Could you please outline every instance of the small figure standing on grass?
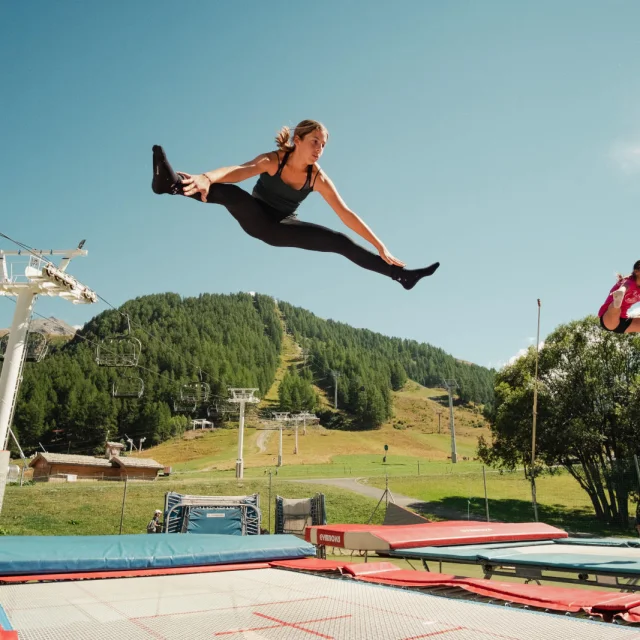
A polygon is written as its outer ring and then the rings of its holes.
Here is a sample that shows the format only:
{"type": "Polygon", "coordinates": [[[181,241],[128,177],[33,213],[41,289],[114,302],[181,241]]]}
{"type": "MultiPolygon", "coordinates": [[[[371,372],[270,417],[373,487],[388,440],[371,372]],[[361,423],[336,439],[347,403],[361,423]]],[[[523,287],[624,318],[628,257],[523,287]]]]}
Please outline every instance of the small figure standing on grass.
{"type": "Polygon", "coordinates": [[[163,529],[163,525],[160,522],[160,518],[163,512],[159,509],[156,509],[153,517],[150,521],[147,526],[147,533],[162,533],[163,529]]]}

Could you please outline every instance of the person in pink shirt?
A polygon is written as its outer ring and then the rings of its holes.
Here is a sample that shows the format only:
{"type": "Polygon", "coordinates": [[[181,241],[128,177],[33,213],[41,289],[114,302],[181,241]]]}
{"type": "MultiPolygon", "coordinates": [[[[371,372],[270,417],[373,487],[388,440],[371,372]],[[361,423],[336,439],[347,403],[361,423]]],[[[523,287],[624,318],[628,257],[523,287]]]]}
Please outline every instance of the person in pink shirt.
{"type": "Polygon", "coordinates": [[[609,295],[599,311],[600,324],[603,329],[617,333],[627,333],[640,332],[640,318],[629,317],[628,312],[631,306],[640,302],[640,259],[634,263],[632,274],[625,277],[619,276],[618,281],[610,291],[609,295]]]}

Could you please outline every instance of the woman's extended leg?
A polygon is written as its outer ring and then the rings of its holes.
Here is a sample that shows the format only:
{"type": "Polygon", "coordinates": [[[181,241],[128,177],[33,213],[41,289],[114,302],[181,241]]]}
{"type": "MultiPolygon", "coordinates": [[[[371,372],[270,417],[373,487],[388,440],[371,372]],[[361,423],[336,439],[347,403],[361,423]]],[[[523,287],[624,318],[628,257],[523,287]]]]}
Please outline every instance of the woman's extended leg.
{"type": "MultiPolygon", "coordinates": [[[[212,184],[208,193],[207,202],[224,205],[239,223],[245,232],[255,238],[262,239],[267,232],[268,227],[278,224],[263,208],[257,200],[238,186],[231,184],[212,184]]],[[[163,148],[156,145],[153,149],[153,162],[154,174],[152,184],[153,191],[158,194],[183,195],[180,176],[173,170],[165,155],[163,148]]],[[[201,203],[200,194],[195,194],[191,198],[201,203]]]]}
{"type": "Polygon", "coordinates": [[[426,268],[411,270],[388,264],[377,254],[356,243],[344,234],[323,226],[294,219],[285,219],[272,228],[268,228],[269,236],[260,239],[273,246],[292,247],[315,251],[336,253],[345,257],[361,267],[387,276],[401,283],[407,289],[411,289],[423,277],[432,275],[440,265],[435,263],[426,268]]]}
{"type": "Polygon", "coordinates": [[[157,194],[161,194],[182,195],[182,188],[180,178],[169,163],[162,147],[158,145],[154,145],[152,149],[153,155],[153,169],[152,190],[157,194]]]}
{"type": "Polygon", "coordinates": [[[620,321],[621,309],[622,302],[626,291],[626,287],[622,286],[612,294],[613,300],[604,314],[602,318],[602,321],[605,328],[611,331],[615,330],[618,326],[620,321]]]}

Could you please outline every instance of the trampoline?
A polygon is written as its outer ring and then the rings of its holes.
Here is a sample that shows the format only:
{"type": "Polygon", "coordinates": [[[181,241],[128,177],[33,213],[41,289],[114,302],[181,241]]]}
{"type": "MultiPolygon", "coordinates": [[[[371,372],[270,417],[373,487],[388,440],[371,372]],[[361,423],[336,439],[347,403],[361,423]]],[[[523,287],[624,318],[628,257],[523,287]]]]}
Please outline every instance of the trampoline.
{"type": "MultiPolygon", "coordinates": [[[[387,562],[351,565],[312,558],[316,547],[291,535],[242,536],[205,534],[194,536],[173,534],[75,537],[4,537],[0,549],[0,640],[111,640],[116,637],[138,640],[235,638],[249,640],[276,640],[296,638],[413,640],[436,637],[458,640],[542,640],[559,638],[640,640],[639,629],[589,620],[586,616],[640,623],[640,598],[635,594],[614,594],[583,590],[575,590],[473,580],[401,569],[387,562]],[[473,602],[406,588],[424,588],[427,582],[476,594],[485,601],[473,602]],[[568,617],[515,608],[519,606],[546,608],[578,617],[568,617]]],[[[387,532],[398,546],[416,537],[416,531],[405,531],[387,532]]],[[[459,522],[449,532],[440,524],[439,541],[461,533],[459,522]]],[[[531,526],[526,535],[539,536],[543,532],[531,526]]],[[[484,535],[509,535],[505,530],[484,535]]],[[[371,527],[379,538],[387,535],[371,527]]]]}
{"type": "Polygon", "coordinates": [[[640,586],[637,582],[640,577],[640,548],[625,541],[615,544],[612,540],[591,541],[580,539],[567,538],[526,542],[514,542],[443,547],[428,546],[391,551],[388,555],[410,559],[419,559],[428,571],[428,562],[437,562],[442,572],[442,563],[481,565],[486,579],[495,576],[515,576],[530,581],[548,580],[556,582],[589,584],[623,589],[631,591],[640,591],[640,586]]]}
{"type": "Polygon", "coordinates": [[[114,638],[166,640],[227,638],[240,640],[325,639],[416,640],[420,638],[449,638],[453,640],[542,640],[562,637],[586,640],[631,640],[640,638],[640,632],[632,628],[484,604],[458,601],[389,587],[365,584],[352,580],[334,579],[274,568],[191,574],[9,585],[0,586],[0,599],[11,627],[19,633],[20,640],[110,640],[114,638]]]}
{"type": "Polygon", "coordinates": [[[566,532],[542,523],[491,523],[467,521],[445,521],[403,526],[331,525],[307,528],[306,540],[316,544],[375,553],[379,555],[421,561],[426,571],[430,570],[429,563],[439,563],[438,571],[442,573],[442,563],[482,566],[484,577],[501,576],[517,577],[529,581],[547,580],[560,583],[583,584],[640,592],[640,541],[633,539],[586,539],[570,538],[566,532]]]}

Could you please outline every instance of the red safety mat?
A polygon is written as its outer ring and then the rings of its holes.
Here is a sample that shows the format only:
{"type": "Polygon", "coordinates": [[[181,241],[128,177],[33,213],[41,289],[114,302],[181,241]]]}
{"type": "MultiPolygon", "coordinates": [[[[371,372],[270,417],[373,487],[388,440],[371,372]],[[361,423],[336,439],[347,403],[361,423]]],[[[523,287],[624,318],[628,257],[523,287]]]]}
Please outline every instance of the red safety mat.
{"type": "Polygon", "coordinates": [[[300,559],[277,561],[269,562],[270,567],[279,568],[296,569],[309,571],[330,572],[340,571],[345,565],[346,563],[338,561],[313,558],[308,558],[304,559],[300,559]]]}
{"type": "Polygon", "coordinates": [[[635,607],[619,615],[621,618],[630,623],[640,623],[640,607],[635,607]]]}
{"type": "Polygon", "coordinates": [[[303,559],[270,563],[274,567],[280,565],[290,568],[313,571],[316,565],[318,571],[339,570],[357,580],[377,584],[400,587],[424,588],[445,587],[456,587],[478,595],[543,609],[567,612],[576,612],[583,611],[588,614],[600,616],[608,620],[619,617],[630,623],[640,623],[640,594],[625,593],[507,582],[459,577],[452,575],[401,569],[391,562],[356,563],[345,563],[323,560],[303,559]]]}
{"type": "Polygon", "coordinates": [[[443,586],[457,587],[479,595],[539,608],[570,612],[580,611],[610,619],[615,615],[621,615],[625,620],[629,615],[629,621],[640,621],[640,594],[632,594],[529,584],[525,584],[459,577],[448,575],[399,569],[393,572],[387,568],[379,573],[355,573],[354,577],[359,580],[373,583],[417,588],[443,586]]]}
{"type": "Polygon", "coordinates": [[[468,525],[469,521],[439,521],[424,523],[405,525],[382,525],[360,524],[341,524],[321,525],[307,526],[305,529],[305,541],[310,542],[310,535],[312,530],[319,530],[338,533],[353,532],[371,532],[384,531],[393,528],[402,528],[407,529],[423,527],[427,525],[432,528],[436,528],[442,526],[468,525]]]}
{"type": "MultiPolygon", "coordinates": [[[[36,582],[41,581],[93,579],[135,577],[167,575],[204,573],[251,569],[258,569],[269,568],[270,563],[264,562],[262,563],[255,563],[220,565],[193,566],[166,568],[155,568],[131,570],[64,573],[54,574],[18,575],[0,576],[0,582],[11,583],[36,582]]],[[[1,634],[0,640],[3,640],[1,634]]]]}
{"type": "Polygon", "coordinates": [[[379,550],[387,548],[391,550],[406,549],[427,546],[442,546],[470,544],[484,544],[496,542],[518,542],[567,538],[568,534],[561,529],[542,523],[492,523],[468,521],[445,521],[443,522],[393,526],[341,525],[327,525],[308,527],[305,533],[306,540],[316,544],[322,544],[350,549],[379,550]]]}
{"type": "Polygon", "coordinates": [[[374,575],[381,576],[389,572],[396,572],[400,570],[398,566],[390,562],[381,562],[351,563],[344,564],[343,568],[343,572],[356,577],[374,575]]]}

